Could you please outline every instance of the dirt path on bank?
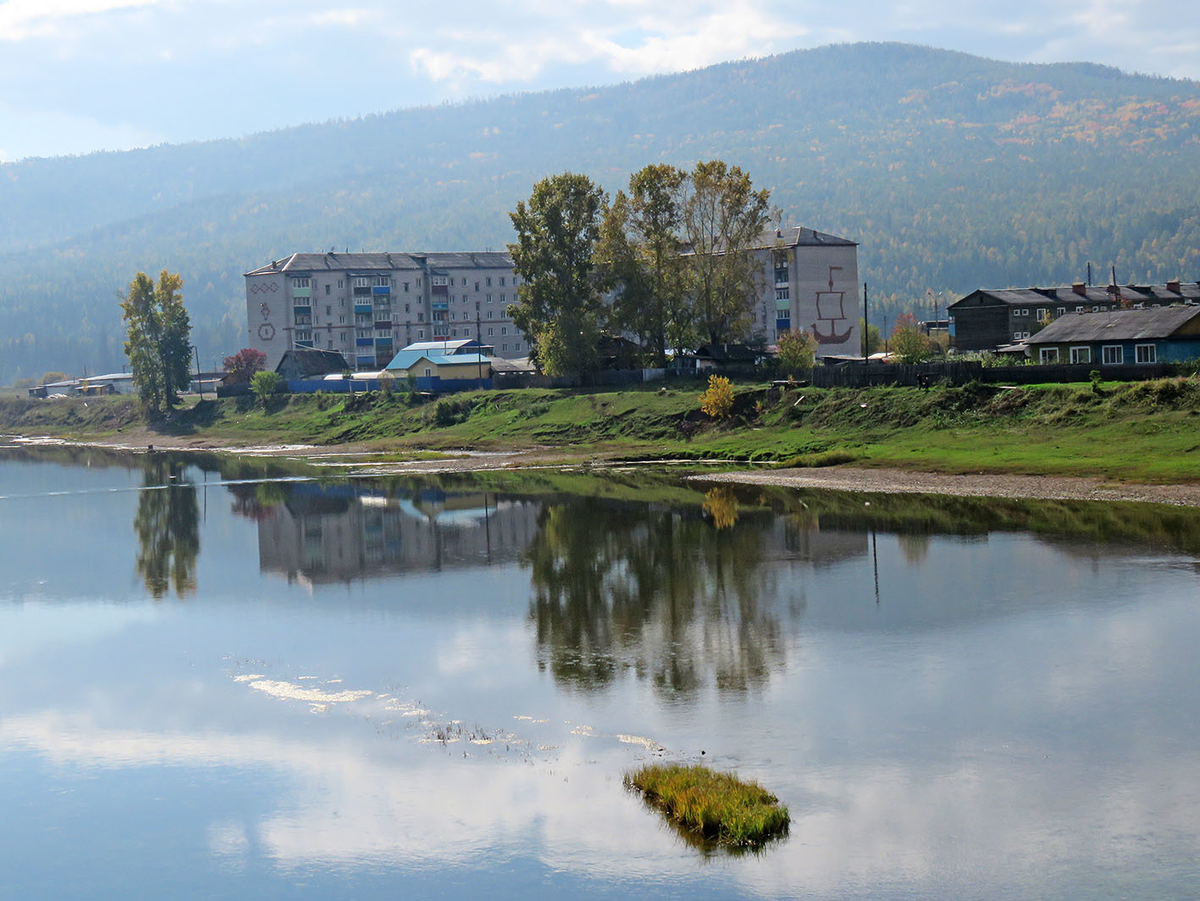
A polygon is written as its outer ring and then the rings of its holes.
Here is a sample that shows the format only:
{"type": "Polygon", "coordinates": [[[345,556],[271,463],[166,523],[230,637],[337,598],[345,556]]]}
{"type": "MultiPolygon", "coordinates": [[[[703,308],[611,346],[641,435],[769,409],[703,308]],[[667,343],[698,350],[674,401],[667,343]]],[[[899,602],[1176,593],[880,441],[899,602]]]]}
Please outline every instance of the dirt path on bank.
{"type": "Polygon", "coordinates": [[[1187,506],[1200,506],[1200,484],[1154,485],[1119,483],[1099,479],[1059,476],[992,474],[972,474],[966,475],[881,469],[831,467],[819,469],[790,469],[728,472],[692,476],[696,481],[717,482],[862,492],[935,494],[956,496],[1142,502],[1187,506]]]}

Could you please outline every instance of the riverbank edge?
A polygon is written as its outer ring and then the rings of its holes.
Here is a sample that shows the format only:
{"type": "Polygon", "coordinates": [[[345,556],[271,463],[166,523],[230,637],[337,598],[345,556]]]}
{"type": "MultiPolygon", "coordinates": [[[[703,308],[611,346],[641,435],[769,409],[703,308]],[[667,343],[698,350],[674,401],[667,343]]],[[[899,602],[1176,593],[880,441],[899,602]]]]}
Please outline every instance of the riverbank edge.
{"type": "MultiPolygon", "coordinates": [[[[893,468],[866,468],[843,465],[818,468],[765,469],[740,467],[724,471],[687,474],[689,482],[839,491],[867,494],[913,494],[1020,499],[1143,503],[1200,508],[1200,483],[1160,484],[1131,483],[1060,475],[1029,475],[990,473],[955,474],[893,468]]],[[[548,447],[501,452],[447,451],[412,451],[414,456],[436,453],[437,457],[406,460],[372,460],[395,453],[348,445],[334,447],[311,445],[244,445],[204,439],[157,436],[159,444],[149,445],[101,440],[87,441],[50,436],[0,435],[0,440],[16,441],[26,446],[41,444],[94,448],[112,451],[143,452],[149,450],[226,454],[230,456],[281,457],[342,470],[345,475],[392,476],[548,469],[585,469],[610,470],[639,465],[666,466],[740,465],[726,460],[699,461],[694,459],[638,461],[548,447]]]]}

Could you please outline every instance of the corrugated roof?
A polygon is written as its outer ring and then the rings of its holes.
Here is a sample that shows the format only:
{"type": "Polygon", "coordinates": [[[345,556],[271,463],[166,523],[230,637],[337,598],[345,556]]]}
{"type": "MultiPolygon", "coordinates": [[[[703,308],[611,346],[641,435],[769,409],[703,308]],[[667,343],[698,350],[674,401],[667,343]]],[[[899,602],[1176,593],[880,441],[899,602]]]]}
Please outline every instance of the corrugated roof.
{"type": "Polygon", "coordinates": [[[1111,341],[1150,340],[1168,338],[1185,325],[1200,315],[1200,306],[1174,306],[1137,310],[1121,310],[1080,314],[1070,313],[1063,315],[1026,340],[1027,344],[1089,343],[1111,341]]]}
{"type": "Polygon", "coordinates": [[[804,227],[789,227],[777,229],[770,229],[762,233],[751,246],[755,248],[769,248],[781,246],[791,247],[804,246],[857,246],[857,242],[804,227]]]}
{"type": "MultiPolygon", "coordinates": [[[[977,289],[950,306],[952,308],[974,305],[963,302],[981,297],[1008,305],[1050,304],[1069,305],[1111,303],[1114,299],[1114,286],[1082,286],[1083,294],[1078,293],[1073,285],[1059,286],[991,289],[977,289]]],[[[1156,303],[1169,304],[1191,299],[1200,301],[1200,283],[1181,283],[1178,292],[1170,290],[1166,285],[1125,285],[1115,287],[1122,300],[1132,303],[1156,303]]]]}

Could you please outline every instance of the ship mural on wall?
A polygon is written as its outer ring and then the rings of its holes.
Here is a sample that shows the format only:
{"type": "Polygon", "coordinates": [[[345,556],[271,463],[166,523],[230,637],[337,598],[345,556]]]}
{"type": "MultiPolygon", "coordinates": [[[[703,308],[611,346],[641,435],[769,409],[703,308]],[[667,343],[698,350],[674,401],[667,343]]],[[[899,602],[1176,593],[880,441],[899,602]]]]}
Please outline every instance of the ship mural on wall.
{"type": "Polygon", "coordinates": [[[844,307],[845,291],[834,291],[834,273],[844,271],[842,266],[828,266],[828,290],[816,292],[817,321],[811,324],[812,334],[819,344],[842,344],[850,338],[854,325],[845,315],[844,307]],[[839,323],[846,323],[844,331],[837,331],[839,323]],[[825,325],[827,331],[822,330],[821,325],[825,325]]]}

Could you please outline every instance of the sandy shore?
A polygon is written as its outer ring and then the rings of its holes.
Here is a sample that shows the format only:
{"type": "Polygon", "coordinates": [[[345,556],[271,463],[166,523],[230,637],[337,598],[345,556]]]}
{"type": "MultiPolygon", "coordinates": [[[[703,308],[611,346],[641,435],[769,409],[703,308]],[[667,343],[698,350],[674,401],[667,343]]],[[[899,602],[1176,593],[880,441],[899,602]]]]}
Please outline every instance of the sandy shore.
{"type": "Polygon", "coordinates": [[[958,496],[1144,502],[1186,506],[1200,506],[1200,485],[1149,485],[1120,483],[1090,478],[988,474],[963,475],[881,469],[831,467],[818,469],[785,469],[765,471],[741,471],[692,476],[701,481],[862,492],[936,494],[958,496]]]}

